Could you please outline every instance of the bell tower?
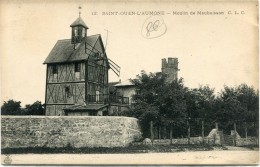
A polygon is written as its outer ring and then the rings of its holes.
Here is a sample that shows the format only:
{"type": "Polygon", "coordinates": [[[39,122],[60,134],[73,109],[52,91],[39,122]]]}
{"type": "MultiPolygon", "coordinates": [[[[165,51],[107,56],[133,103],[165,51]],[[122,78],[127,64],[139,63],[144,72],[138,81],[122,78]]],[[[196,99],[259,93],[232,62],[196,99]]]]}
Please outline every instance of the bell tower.
{"type": "MultiPolygon", "coordinates": [[[[88,28],[84,21],[82,19],[80,15],[81,15],[81,11],[79,11],[79,15],[79,16],[70,26],[72,29],[72,33],[71,42],[72,44],[81,43],[83,39],[87,36],[87,30],[88,28]]],[[[80,5],[79,7],[79,10],[81,9],[80,5]]]]}

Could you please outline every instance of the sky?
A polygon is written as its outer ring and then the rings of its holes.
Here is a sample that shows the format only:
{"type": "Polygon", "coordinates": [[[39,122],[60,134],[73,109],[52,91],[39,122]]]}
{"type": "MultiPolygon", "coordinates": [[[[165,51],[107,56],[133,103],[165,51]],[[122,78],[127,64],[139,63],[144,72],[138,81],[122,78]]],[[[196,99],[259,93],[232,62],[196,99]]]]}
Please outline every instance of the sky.
{"type": "Polygon", "coordinates": [[[192,89],[202,85],[208,85],[218,92],[225,86],[236,86],[245,83],[258,89],[258,24],[257,20],[258,10],[257,2],[225,2],[195,1],[191,2],[171,1],[144,1],[140,3],[133,1],[87,1],[81,0],[69,1],[65,0],[57,1],[38,1],[26,0],[8,1],[2,0],[0,4],[0,43],[1,65],[1,103],[10,99],[21,101],[22,105],[31,104],[37,100],[44,102],[45,95],[46,67],[43,63],[57,41],[61,39],[71,39],[71,23],[78,18],[79,12],[78,5],[82,7],[81,16],[89,28],[87,32],[88,35],[101,34],[108,58],[117,63],[121,68],[121,73],[119,78],[110,69],[109,76],[109,82],[135,78],[143,69],[147,72],[161,72],[161,59],[171,57],[178,58],[180,70],[178,76],[184,78],[184,84],[192,89]],[[151,39],[146,36],[147,27],[149,22],[155,23],[156,19],[160,22],[151,34],[151,39]],[[198,15],[197,11],[210,12],[224,12],[224,15],[198,15]],[[144,15],[136,15],[146,11],[150,11],[164,14],[160,16],[144,15]],[[110,12],[118,12],[118,15],[106,15],[110,12]],[[195,11],[195,15],[189,13],[195,11]],[[173,14],[178,13],[183,15],[173,14]]]}

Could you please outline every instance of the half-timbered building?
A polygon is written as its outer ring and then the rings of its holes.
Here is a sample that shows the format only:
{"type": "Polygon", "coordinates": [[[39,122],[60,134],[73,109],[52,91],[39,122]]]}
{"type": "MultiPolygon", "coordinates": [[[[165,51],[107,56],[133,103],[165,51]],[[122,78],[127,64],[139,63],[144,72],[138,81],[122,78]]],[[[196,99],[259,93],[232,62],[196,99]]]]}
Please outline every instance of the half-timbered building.
{"type": "Polygon", "coordinates": [[[71,39],[58,40],[53,48],[44,62],[47,66],[46,79],[46,90],[45,95],[46,115],[106,115],[108,108],[108,71],[110,68],[109,62],[105,51],[101,36],[100,34],[88,36],[87,32],[88,28],[80,16],[70,25],[71,29],[71,39]]]}

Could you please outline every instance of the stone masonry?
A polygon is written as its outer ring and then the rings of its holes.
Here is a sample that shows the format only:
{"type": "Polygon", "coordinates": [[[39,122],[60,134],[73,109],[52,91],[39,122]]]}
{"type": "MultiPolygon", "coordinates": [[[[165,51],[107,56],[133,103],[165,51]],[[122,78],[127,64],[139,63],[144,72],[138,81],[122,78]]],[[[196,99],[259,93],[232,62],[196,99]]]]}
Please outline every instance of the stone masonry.
{"type": "Polygon", "coordinates": [[[178,58],[168,58],[168,63],[166,59],[165,59],[166,58],[162,59],[162,74],[166,75],[166,82],[169,83],[170,83],[175,80],[178,79],[178,70],[179,72],[178,65],[178,58]]]}
{"type": "Polygon", "coordinates": [[[2,116],[1,119],[1,140],[2,148],[15,148],[38,147],[47,147],[51,148],[58,147],[68,147],[68,146],[77,148],[84,147],[125,147],[137,139],[141,139],[141,134],[137,119],[128,117],[83,116],[74,116],[70,117],[62,116],[2,116]]]}

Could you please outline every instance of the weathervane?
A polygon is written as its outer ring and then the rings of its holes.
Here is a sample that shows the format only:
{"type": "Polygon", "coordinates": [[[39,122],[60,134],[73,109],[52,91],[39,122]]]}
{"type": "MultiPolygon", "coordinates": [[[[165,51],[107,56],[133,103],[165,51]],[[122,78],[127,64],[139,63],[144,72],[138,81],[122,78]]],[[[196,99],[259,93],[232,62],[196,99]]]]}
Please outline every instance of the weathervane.
{"type": "Polygon", "coordinates": [[[81,12],[80,10],[82,9],[81,6],[78,7],[79,11],[79,18],[81,14],[81,12]]]}

